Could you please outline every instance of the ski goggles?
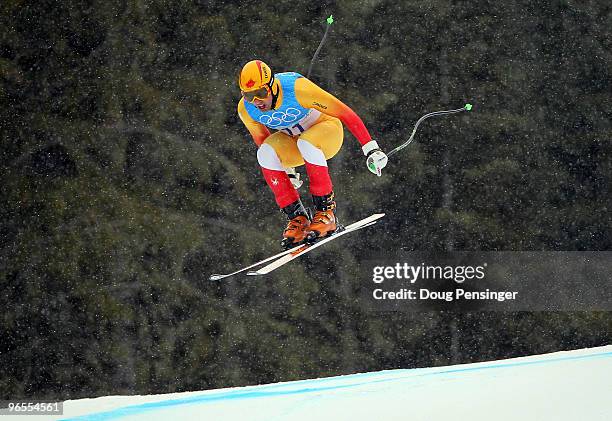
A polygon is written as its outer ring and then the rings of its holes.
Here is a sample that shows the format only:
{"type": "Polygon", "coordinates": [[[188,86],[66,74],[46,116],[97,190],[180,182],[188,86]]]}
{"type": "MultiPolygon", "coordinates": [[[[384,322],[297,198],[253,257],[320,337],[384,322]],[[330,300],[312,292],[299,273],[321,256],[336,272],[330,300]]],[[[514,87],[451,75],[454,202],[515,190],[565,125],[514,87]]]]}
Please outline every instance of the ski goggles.
{"type": "Polygon", "coordinates": [[[242,91],[242,95],[246,101],[251,102],[253,102],[255,99],[264,100],[270,95],[270,88],[266,85],[258,89],[250,91],[242,91]]]}

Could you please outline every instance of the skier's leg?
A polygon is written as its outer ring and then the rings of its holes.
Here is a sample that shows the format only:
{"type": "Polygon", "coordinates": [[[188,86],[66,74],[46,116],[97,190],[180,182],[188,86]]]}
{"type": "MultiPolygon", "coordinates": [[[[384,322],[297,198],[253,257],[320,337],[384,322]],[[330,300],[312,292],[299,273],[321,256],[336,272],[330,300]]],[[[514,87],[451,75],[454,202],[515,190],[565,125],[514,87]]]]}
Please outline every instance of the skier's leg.
{"type": "Polygon", "coordinates": [[[264,143],[259,148],[257,152],[257,158],[262,170],[263,175],[274,195],[277,203],[280,208],[284,208],[293,203],[299,199],[299,194],[291,183],[285,171],[285,168],[296,162],[303,161],[296,145],[295,139],[283,133],[277,132],[268,137],[264,143]]]}
{"type": "Polygon", "coordinates": [[[340,120],[325,115],[326,119],[317,123],[300,135],[297,142],[297,146],[305,163],[307,173],[309,179],[310,193],[314,196],[321,196],[330,194],[333,188],[331,179],[328,170],[327,160],[330,159],[337,154],[341,147],[343,142],[343,129],[340,120]]]}
{"type": "Polygon", "coordinates": [[[308,129],[298,138],[297,145],[304,160],[309,179],[310,191],[312,195],[316,213],[313,218],[310,228],[312,234],[308,236],[313,238],[326,236],[334,232],[337,228],[335,213],[336,204],[334,200],[333,187],[327,164],[327,160],[333,157],[341,149],[343,138],[343,130],[341,122],[335,118],[327,118],[308,129]]]}
{"type": "Polygon", "coordinates": [[[281,163],[284,168],[292,168],[300,166],[304,164],[304,161],[298,148],[296,142],[298,137],[292,137],[281,132],[276,132],[268,137],[265,141],[265,143],[271,146],[276,153],[281,163]]]}
{"type": "Polygon", "coordinates": [[[274,194],[277,204],[286,215],[289,221],[284,231],[281,246],[290,247],[303,241],[306,237],[310,223],[309,216],[299,197],[298,192],[293,186],[285,170],[291,164],[301,160],[295,139],[287,135],[277,132],[267,138],[265,142],[258,149],[257,156],[264,178],[274,194]]]}

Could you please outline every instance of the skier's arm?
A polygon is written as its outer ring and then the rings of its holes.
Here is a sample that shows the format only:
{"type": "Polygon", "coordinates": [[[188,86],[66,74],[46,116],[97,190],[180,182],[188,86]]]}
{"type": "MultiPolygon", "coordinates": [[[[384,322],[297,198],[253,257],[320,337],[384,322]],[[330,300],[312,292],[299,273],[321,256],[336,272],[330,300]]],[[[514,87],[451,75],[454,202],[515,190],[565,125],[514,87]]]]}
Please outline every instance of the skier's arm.
{"type": "Polygon", "coordinates": [[[251,135],[258,148],[270,134],[270,132],[266,126],[253,120],[248,113],[244,104],[244,99],[240,99],[238,106],[238,114],[241,120],[251,135]]]}
{"type": "Polygon", "coordinates": [[[368,170],[381,177],[381,171],[386,165],[388,161],[388,157],[380,148],[376,141],[373,140],[364,124],[358,115],[348,106],[306,78],[300,78],[296,80],[295,89],[296,97],[301,106],[308,108],[313,108],[323,113],[340,119],[361,144],[363,153],[367,158],[366,163],[368,170]]]}
{"type": "Polygon", "coordinates": [[[360,117],[349,107],[341,101],[306,78],[301,77],[297,80],[295,86],[296,97],[301,106],[308,108],[313,108],[323,113],[340,119],[342,122],[358,140],[362,146],[368,143],[372,139],[368,131],[360,117]]]}

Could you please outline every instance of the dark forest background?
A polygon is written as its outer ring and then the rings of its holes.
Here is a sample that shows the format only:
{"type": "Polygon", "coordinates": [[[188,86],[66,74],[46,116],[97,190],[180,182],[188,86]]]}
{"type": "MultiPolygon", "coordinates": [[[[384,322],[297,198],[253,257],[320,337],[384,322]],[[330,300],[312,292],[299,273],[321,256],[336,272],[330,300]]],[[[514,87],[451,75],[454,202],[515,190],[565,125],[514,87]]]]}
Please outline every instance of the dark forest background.
{"type": "Polygon", "coordinates": [[[364,311],[352,298],[360,282],[355,269],[370,253],[392,253],[398,250],[612,250],[612,35],[612,7],[609,1],[355,1],[329,2],[263,0],[255,3],[156,0],[58,1],[3,0],[0,6],[0,309],[0,398],[71,398],[112,394],[143,394],[205,389],[387,369],[463,363],[612,343],[611,313],[376,313],[364,311]],[[368,172],[357,141],[347,132],[343,149],[331,163],[341,218],[348,222],[382,210],[388,214],[380,226],[349,241],[339,241],[265,278],[234,277],[218,282],[207,281],[212,272],[226,273],[276,252],[284,222],[258,170],[255,146],[237,117],[237,73],[245,62],[260,57],[277,72],[293,70],[305,73],[325,28],[325,18],[332,12],[336,21],[310,78],[351,106],[386,151],[406,140],[417,118],[426,112],[474,104],[473,112],[429,120],[422,125],[413,144],[393,158],[380,179],[368,172]]]}

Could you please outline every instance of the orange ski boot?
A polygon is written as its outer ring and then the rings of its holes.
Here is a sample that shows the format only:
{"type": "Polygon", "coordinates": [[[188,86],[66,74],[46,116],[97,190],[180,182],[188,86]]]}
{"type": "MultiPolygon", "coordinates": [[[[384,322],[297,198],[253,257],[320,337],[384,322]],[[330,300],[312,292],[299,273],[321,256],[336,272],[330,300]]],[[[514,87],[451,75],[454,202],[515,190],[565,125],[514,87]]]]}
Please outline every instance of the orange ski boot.
{"type": "Polygon", "coordinates": [[[284,212],[289,220],[288,224],[283,233],[283,238],[281,242],[281,247],[288,249],[304,242],[309,232],[310,221],[309,214],[299,199],[297,201],[286,207],[281,209],[284,212]]]}
{"type": "Polygon", "coordinates": [[[307,237],[307,241],[312,242],[330,235],[334,233],[337,228],[336,207],[336,203],[334,200],[334,194],[332,191],[329,195],[321,196],[313,196],[313,200],[315,207],[315,214],[312,219],[309,229],[310,232],[307,237]]]}

